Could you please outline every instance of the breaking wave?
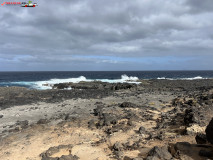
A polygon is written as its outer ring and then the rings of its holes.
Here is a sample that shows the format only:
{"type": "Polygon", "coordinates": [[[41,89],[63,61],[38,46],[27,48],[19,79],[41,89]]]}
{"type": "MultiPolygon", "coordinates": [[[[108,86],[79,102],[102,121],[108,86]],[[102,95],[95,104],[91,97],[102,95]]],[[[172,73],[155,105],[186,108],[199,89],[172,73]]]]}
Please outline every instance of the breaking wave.
{"type": "MultiPolygon", "coordinates": [[[[130,76],[130,77],[126,75],[122,75],[121,78],[121,79],[88,79],[86,77],[82,76],[76,78],[60,79],[52,79],[44,81],[37,81],[27,82],[23,81],[19,82],[10,82],[9,86],[16,85],[20,86],[24,86],[35,89],[42,89],[40,90],[52,89],[52,87],[54,84],[63,83],[67,83],[71,82],[74,83],[78,83],[82,81],[88,82],[97,81],[112,83],[134,83],[139,84],[138,79],[139,81],[138,77],[134,77],[130,76]]],[[[70,87],[69,89],[71,89],[70,87]]]]}
{"type": "MultiPolygon", "coordinates": [[[[9,82],[2,82],[1,81],[0,86],[20,86],[29,88],[34,89],[44,90],[48,89],[52,89],[52,87],[54,84],[63,83],[70,83],[68,82],[74,83],[78,83],[82,81],[88,82],[97,81],[112,83],[133,83],[137,84],[142,83],[138,81],[139,79],[138,77],[128,76],[125,74],[126,75],[121,75],[121,78],[119,79],[87,79],[86,77],[82,76],[76,77],[76,78],[58,79],[57,78],[41,81],[27,81],[9,82]]],[[[200,76],[195,76],[197,77],[187,78],[179,78],[181,77],[173,78],[163,77],[159,77],[156,79],[163,80],[196,80],[203,79],[207,79],[209,78],[204,78],[200,76]]],[[[72,88],[67,88],[70,89],[72,88]]]]}
{"type": "Polygon", "coordinates": [[[200,76],[195,76],[197,77],[189,78],[169,78],[163,77],[159,77],[156,79],[163,80],[161,79],[170,80],[196,80],[203,79],[207,79],[209,78],[204,78],[200,76]]]}

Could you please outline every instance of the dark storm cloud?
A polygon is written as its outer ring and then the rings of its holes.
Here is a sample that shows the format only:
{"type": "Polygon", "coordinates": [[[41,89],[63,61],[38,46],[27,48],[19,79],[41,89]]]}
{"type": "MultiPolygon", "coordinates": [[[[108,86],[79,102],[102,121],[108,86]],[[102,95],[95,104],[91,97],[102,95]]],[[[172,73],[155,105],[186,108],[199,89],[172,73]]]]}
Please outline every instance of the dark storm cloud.
{"type": "MultiPolygon", "coordinates": [[[[52,0],[51,2],[43,0],[37,2],[39,6],[35,8],[29,8],[2,6],[0,8],[0,30],[2,31],[0,37],[0,70],[24,69],[28,66],[29,69],[45,70],[45,68],[53,70],[63,69],[69,67],[74,71],[76,67],[82,71],[85,67],[92,69],[102,67],[111,66],[115,67],[114,70],[126,67],[138,69],[142,69],[147,68],[154,69],[153,65],[145,63],[145,61],[138,62],[133,65],[134,62],[122,59],[127,58],[142,59],[148,57],[155,59],[155,57],[161,57],[167,59],[167,62],[161,60],[155,61],[157,65],[163,69],[161,63],[167,63],[167,69],[169,65],[169,57],[174,57],[191,58],[191,61],[186,61],[188,68],[196,68],[195,59],[203,55],[202,61],[206,69],[213,69],[213,65],[206,59],[213,59],[212,50],[213,52],[213,33],[212,29],[213,25],[213,0],[177,0],[173,1],[169,0],[136,0],[132,1],[128,0],[59,0],[61,1],[52,0]]],[[[175,68],[180,69],[177,63],[175,68]]]]}
{"type": "Polygon", "coordinates": [[[190,5],[189,6],[191,10],[191,11],[196,12],[212,12],[213,8],[213,5],[212,0],[202,0],[204,1],[198,0],[187,0],[186,3],[186,5],[190,5]]]}

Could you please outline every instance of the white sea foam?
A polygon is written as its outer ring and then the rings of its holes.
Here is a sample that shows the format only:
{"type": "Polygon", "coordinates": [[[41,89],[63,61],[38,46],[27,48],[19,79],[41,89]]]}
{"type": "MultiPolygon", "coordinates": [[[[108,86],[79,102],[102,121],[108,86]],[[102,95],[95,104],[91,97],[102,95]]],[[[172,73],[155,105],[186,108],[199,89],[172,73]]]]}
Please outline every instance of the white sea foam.
{"type": "Polygon", "coordinates": [[[159,77],[156,79],[163,80],[161,79],[172,80],[196,80],[203,79],[207,79],[209,78],[204,78],[200,76],[196,76],[198,77],[188,78],[169,78],[163,77],[159,77]]]}
{"type": "Polygon", "coordinates": [[[164,77],[158,77],[157,79],[161,80],[162,79],[167,79],[164,77]]]}
{"type": "Polygon", "coordinates": [[[204,78],[200,76],[196,76],[198,77],[188,78],[183,78],[183,80],[197,80],[202,79],[206,79],[208,78],[204,78]]]}
{"type": "Polygon", "coordinates": [[[97,79],[95,80],[104,82],[113,83],[126,83],[124,82],[130,83],[134,83],[138,84],[141,82],[136,82],[139,80],[138,77],[134,77],[130,76],[130,77],[126,75],[122,75],[121,78],[122,79],[116,79],[112,80],[108,79],[97,79]]]}
{"type": "Polygon", "coordinates": [[[79,83],[81,81],[86,81],[88,82],[93,80],[89,80],[85,78],[87,77],[81,76],[77,78],[60,79],[52,79],[45,81],[39,81],[35,82],[36,88],[39,89],[52,89],[52,86],[55,84],[63,83],[67,83],[71,82],[74,83],[79,83]]]}

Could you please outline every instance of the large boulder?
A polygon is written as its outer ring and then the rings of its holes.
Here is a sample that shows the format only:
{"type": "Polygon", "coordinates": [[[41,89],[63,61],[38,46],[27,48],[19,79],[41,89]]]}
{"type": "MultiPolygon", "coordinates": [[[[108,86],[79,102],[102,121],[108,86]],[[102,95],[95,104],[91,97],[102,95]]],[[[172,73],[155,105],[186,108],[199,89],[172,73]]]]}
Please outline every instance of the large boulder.
{"type": "Polygon", "coordinates": [[[206,144],[207,142],[206,135],[202,133],[198,133],[195,138],[195,139],[198,145],[199,144],[206,144]]]}
{"type": "Polygon", "coordinates": [[[209,123],[205,131],[206,133],[206,137],[208,141],[212,144],[213,144],[213,117],[212,119],[209,123]]]}
{"type": "Polygon", "coordinates": [[[190,125],[195,123],[199,123],[199,118],[197,114],[199,112],[197,111],[193,108],[190,108],[185,110],[184,121],[185,125],[190,126],[190,125]]]}
{"type": "Polygon", "coordinates": [[[156,146],[150,150],[146,159],[147,160],[159,160],[161,159],[166,160],[170,160],[172,159],[172,155],[171,154],[168,150],[168,147],[167,146],[161,147],[156,146]]]}

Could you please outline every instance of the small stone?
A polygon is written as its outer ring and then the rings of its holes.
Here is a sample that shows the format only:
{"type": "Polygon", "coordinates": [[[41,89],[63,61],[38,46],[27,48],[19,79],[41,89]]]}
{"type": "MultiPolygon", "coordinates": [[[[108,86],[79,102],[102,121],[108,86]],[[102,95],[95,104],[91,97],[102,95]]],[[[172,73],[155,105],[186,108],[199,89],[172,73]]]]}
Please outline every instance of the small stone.
{"type": "Polygon", "coordinates": [[[136,108],[137,106],[137,105],[130,102],[124,102],[119,106],[122,108],[136,108]]]}
{"type": "Polygon", "coordinates": [[[139,129],[139,133],[142,134],[144,134],[146,131],[144,127],[142,125],[139,129]]]}
{"type": "Polygon", "coordinates": [[[116,142],[113,146],[113,149],[116,151],[121,151],[123,148],[122,144],[120,142],[116,142]]]}
{"type": "Polygon", "coordinates": [[[92,129],[95,128],[96,124],[95,126],[95,121],[94,120],[90,120],[88,123],[88,128],[92,129]]]}
{"type": "Polygon", "coordinates": [[[41,119],[36,123],[39,124],[45,124],[49,122],[47,119],[41,119]]]}

